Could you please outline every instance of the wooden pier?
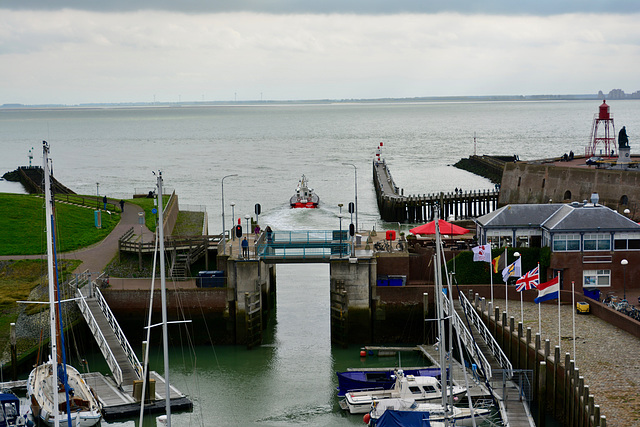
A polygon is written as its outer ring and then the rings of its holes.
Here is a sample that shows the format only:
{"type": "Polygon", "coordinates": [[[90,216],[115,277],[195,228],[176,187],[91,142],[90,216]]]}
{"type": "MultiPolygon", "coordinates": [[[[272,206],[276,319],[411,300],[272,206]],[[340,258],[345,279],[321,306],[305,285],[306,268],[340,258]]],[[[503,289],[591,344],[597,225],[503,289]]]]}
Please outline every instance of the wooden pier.
{"type": "MultiPolygon", "coordinates": [[[[126,391],[118,387],[111,376],[105,376],[101,373],[93,372],[80,374],[87,384],[95,391],[102,406],[102,412],[104,420],[109,420],[138,417],[140,411],[140,401],[132,396],[131,390],[126,391]]],[[[155,384],[154,396],[145,403],[145,414],[165,413],[165,379],[154,371],[149,371],[150,381],[155,384]]],[[[170,403],[172,411],[187,411],[192,410],[193,403],[175,387],[170,386],[170,403]]],[[[7,389],[20,394],[26,392],[26,380],[0,383],[0,388],[7,389]]]]}
{"type": "Polygon", "coordinates": [[[373,177],[379,211],[382,219],[389,222],[407,222],[414,223],[430,221],[434,219],[436,206],[440,211],[440,217],[446,219],[452,216],[454,220],[476,218],[486,214],[496,209],[498,204],[499,190],[468,191],[453,193],[441,193],[405,196],[395,183],[384,160],[380,161],[373,160],[373,177]]]}

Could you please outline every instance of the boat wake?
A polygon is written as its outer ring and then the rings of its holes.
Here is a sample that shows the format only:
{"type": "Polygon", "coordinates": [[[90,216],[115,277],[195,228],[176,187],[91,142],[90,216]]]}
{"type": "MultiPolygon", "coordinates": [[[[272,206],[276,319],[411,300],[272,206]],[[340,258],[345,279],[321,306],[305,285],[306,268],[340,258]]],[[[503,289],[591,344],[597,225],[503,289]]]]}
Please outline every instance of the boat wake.
{"type": "Polygon", "coordinates": [[[298,425],[307,423],[316,417],[322,415],[328,415],[333,413],[333,409],[331,405],[320,405],[322,406],[294,408],[288,409],[285,413],[255,420],[259,423],[284,422],[298,425]]]}

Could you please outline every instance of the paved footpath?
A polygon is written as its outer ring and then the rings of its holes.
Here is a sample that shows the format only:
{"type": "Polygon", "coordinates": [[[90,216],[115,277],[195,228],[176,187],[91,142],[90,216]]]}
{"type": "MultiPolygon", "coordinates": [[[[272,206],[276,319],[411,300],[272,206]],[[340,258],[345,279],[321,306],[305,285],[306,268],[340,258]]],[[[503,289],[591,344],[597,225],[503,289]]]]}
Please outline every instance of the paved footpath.
{"type": "MultiPolygon", "coordinates": [[[[100,242],[86,248],[77,251],[64,253],[60,255],[66,259],[78,259],[83,261],[73,273],[80,273],[86,270],[93,273],[103,271],[109,262],[117,255],[118,247],[118,239],[128,230],[133,226],[138,236],[140,232],[140,226],[138,223],[138,213],[144,210],[137,205],[129,203],[125,203],[124,213],[122,213],[120,221],[108,236],[100,242]]],[[[0,260],[25,259],[41,259],[44,255],[35,255],[13,256],[10,255],[6,256],[0,256],[0,260]]],[[[143,237],[145,241],[151,241],[153,233],[148,230],[146,226],[143,226],[143,237]]],[[[110,203],[118,203],[120,200],[109,200],[110,203]]],[[[109,215],[103,211],[103,215],[109,215]]]]}
{"type": "MultiPolygon", "coordinates": [[[[576,315],[576,365],[594,397],[595,404],[600,405],[601,414],[607,417],[607,427],[617,426],[621,427],[640,426],[640,339],[611,325],[603,320],[593,315],[576,315]]],[[[558,345],[558,304],[546,303],[540,306],[542,328],[541,339],[550,339],[551,349],[558,345]]],[[[568,352],[573,354],[572,309],[571,305],[560,305],[560,338],[561,356],[564,362],[564,354],[568,352]]],[[[524,302],[523,308],[525,329],[530,326],[533,335],[538,332],[538,304],[524,302]]],[[[521,318],[519,301],[509,300],[509,316],[513,316],[517,323],[521,318]]],[[[503,312],[505,305],[505,301],[496,299],[495,303],[503,312]]]]}

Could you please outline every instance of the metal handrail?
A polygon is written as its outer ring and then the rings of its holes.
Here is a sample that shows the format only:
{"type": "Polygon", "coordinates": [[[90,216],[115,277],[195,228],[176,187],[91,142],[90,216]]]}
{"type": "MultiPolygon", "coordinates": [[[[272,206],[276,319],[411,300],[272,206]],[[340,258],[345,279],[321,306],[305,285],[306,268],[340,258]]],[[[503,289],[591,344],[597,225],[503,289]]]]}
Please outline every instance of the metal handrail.
{"type": "Polygon", "coordinates": [[[76,290],[77,299],[77,303],[81,312],[82,313],[89,328],[93,334],[100,349],[113,375],[115,381],[117,385],[121,385],[123,381],[123,375],[121,367],[118,364],[101,330],[86,301],[86,299],[79,286],[76,290]]]}
{"type": "Polygon", "coordinates": [[[142,378],[143,370],[142,366],[122,330],[115,317],[110,309],[98,287],[94,285],[93,288],[94,294],[101,309],[119,342],[138,378],[142,378]]]}
{"type": "Polygon", "coordinates": [[[493,355],[503,369],[511,373],[513,370],[513,366],[502,350],[495,339],[470,302],[463,293],[460,293],[460,301],[463,309],[467,316],[491,351],[493,355]]]}
{"type": "Polygon", "coordinates": [[[290,258],[299,258],[303,259],[312,258],[329,258],[336,255],[349,256],[351,253],[351,241],[346,230],[342,230],[343,239],[340,240],[340,230],[309,230],[307,231],[274,231],[269,235],[262,233],[255,244],[256,254],[260,257],[266,257],[283,259],[290,258]]]}
{"type": "MultiPolygon", "coordinates": [[[[455,310],[454,310],[452,314],[449,313],[450,305],[448,297],[443,291],[443,307],[445,314],[452,319],[454,328],[455,328],[464,344],[468,349],[475,348],[475,343],[473,337],[468,329],[455,310]]],[[[475,359],[478,364],[483,368],[486,378],[491,378],[492,376],[491,367],[488,361],[482,352],[478,351],[470,351],[471,357],[475,359]]]]}

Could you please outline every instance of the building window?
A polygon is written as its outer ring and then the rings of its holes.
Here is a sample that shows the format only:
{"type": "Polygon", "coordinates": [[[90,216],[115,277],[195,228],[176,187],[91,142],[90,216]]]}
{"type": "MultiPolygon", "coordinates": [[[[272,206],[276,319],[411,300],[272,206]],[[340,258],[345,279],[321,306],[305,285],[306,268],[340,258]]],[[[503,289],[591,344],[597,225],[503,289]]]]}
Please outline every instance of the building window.
{"type": "Polygon", "coordinates": [[[545,183],[546,179],[543,178],[542,183],[542,188],[546,187],[545,186],[545,183]]]}
{"type": "Polygon", "coordinates": [[[568,251],[580,251],[580,234],[554,234],[553,237],[553,252],[568,251]]]}
{"type": "Polygon", "coordinates": [[[616,233],[614,236],[614,250],[640,250],[640,234],[636,233],[616,233]]]}
{"type": "Polygon", "coordinates": [[[519,176],[518,181],[517,187],[520,187],[521,183],[521,176],[520,178],[519,176]]]}
{"type": "Polygon", "coordinates": [[[564,200],[570,200],[571,198],[571,193],[568,189],[566,192],[565,190],[564,196],[564,200]]]}
{"type": "Polygon", "coordinates": [[[607,251],[611,250],[611,246],[610,235],[601,233],[599,234],[585,234],[583,242],[583,251],[607,251]]]}
{"type": "Polygon", "coordinates": [[[620,204],[625,206],[628,205],[628,196],[624,195],[620,198],[620,204]]]}
{"type": "Polygon", "coordinates": [[[610,280],[611,270],[583,270],[583,287],[610,287],[610,280]]]}

